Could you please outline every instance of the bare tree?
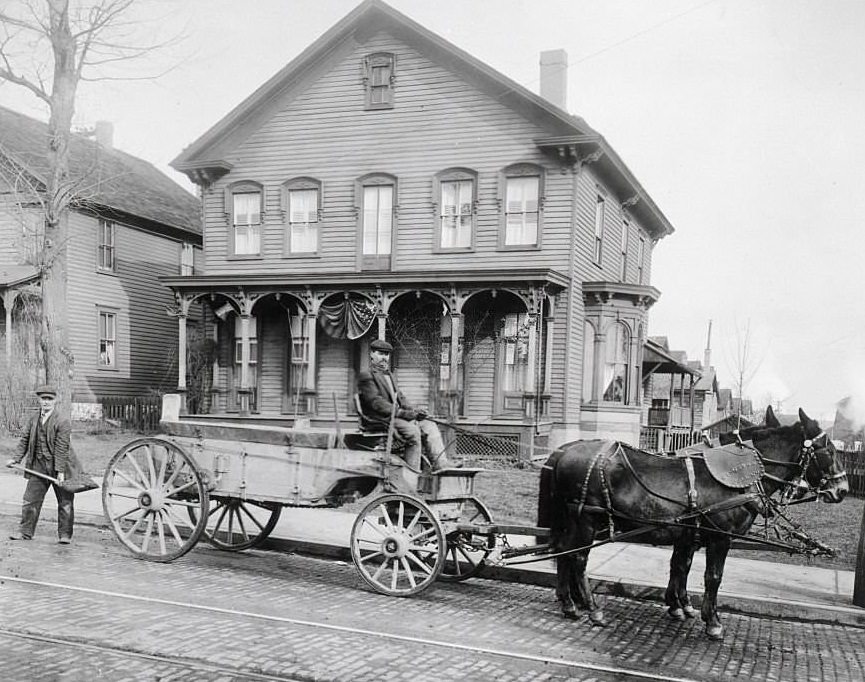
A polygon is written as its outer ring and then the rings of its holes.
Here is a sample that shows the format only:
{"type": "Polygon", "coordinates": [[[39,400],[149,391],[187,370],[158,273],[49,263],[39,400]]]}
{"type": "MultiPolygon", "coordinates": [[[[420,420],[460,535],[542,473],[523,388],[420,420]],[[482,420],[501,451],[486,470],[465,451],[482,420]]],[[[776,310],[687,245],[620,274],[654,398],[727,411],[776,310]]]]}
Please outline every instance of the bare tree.
{"type": "Polygon", "coordinates": [[[763,360],[762,356],[758,357],[754,348],[754,343],[751,333],[750,319],[745,322],[744,329],[736,324],[736,337],[732,363],[735,379],[735,387],[738,398],[738,404],[735,416],[742,418],[742,408],[746,389],[758,371],[763,360]]]}
{"type": "Polygon", "coordinates": [[[73,360],[68,343],[68,327],[63,303],[66,277],[64,254],[68,238],[68,209],[74,205],[87,178],[71,176],[69,149],[77,93],[81,82],[125,78],[116,69],[119,64],[147,56],[175,40],[147,41],[140,45],[137,38],[141,31],[141,22],[133,12],[134,0],[5,0],[0,9],[0,80],[25,89],[47,106],[49,113],[48,129],[44,147],[46,163],[37,187],[20,169],[4,168],[7,174],[17,178],[12,187],[18,202],[40,212],[44,217],[32,261],[39,274],[42,296],[39,342],[44,364],[45,379],[66,386],[73,369],[73,360]]]}

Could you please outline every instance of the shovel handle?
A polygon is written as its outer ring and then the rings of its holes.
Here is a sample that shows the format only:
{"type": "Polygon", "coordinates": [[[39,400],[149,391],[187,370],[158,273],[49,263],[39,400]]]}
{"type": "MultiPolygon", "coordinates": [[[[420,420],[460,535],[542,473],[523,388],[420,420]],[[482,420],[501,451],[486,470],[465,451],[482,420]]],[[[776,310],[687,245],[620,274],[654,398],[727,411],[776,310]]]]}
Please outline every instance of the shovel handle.
{"type": "Polygon", "coordinates": [[[55,484],[60,484],[59,480],[46,474],[27,468],[22,465],[18,464],[13,464],[8,467],[15,469],[34,475],[49,481],[55,484]]]}

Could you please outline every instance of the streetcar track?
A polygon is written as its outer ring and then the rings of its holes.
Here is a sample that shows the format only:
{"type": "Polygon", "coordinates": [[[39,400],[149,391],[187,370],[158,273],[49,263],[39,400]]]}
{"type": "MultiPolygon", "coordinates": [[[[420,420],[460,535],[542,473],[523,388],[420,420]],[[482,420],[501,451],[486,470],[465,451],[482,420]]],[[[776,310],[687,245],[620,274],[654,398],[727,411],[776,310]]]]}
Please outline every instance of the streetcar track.
{"type": "Polygon", "coordinates": [[[202,661],[189,658],[147,653],[128,648],[88,642],[70,637],[47,636],[0,626],[0,637],[4,636],[81,649],[94,652],[117,654],[142,660],[173,665],[191,670],[213,673],[227,673],[247,679],[281,682],[303,682],[303,678],[254,672],[247,669],[212,664],[202,661]]]}
{"type": "MultiPolygon", "coordinates": [[[[542,656],[499,649],[462,644],[443,640],[379,632],[362,628],[338,625],[288,617],[271,615],[179,601],[35,580],[0,574],[0,581],[64,590],[107,597],[193,610],[224,615],[324,630],[419,645],[435,646],[448,649],[547,665],[613,674],[624,674],[636,679],[666,682],[698,682],[695,678],[677,677],[582,661],[542,656]]],[[[76,646],[93,647],[100,650],[111,651],[196,667],[198,663],[187,663],[188,659],[140,653],[121,648],[98,644],[84,644],[72,639],[56,638],[58,643],[76,646]]],[[[258,675],[255,679],[270,680],[296,680],[296,678],[249,672],[242,669],[224,668],[202,663],[216,671],[223,671],[241,675],[258,675]]],[[[45,636],[22,633],[0,626],[0,633],[5,632],[15,636],[38,638],[45,636]]],[[[45,641],[55,641],[47,636],[45,641]]]]}

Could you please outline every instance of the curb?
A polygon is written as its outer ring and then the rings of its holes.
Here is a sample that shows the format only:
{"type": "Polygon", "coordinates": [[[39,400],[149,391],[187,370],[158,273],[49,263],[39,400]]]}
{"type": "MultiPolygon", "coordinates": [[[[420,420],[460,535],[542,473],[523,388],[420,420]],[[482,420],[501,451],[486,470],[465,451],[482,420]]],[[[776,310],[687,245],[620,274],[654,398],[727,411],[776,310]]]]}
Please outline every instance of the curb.
{"type": "MultiPolygon", "coordinates": [[[[865,628],[865,609],[827,604],[791,601],[720,591],[718,597],[720,612],[763,617],[799,622],[865,628]]],[[[284,538],[271,536],[258,549],[308,555],[353,563],[349,547],[332,543],[303,539],[284,538]]],[[[590,580],[596,595],[628,598],[663,603],[665,589],[656,585],[601,575],[591,575],[590,580]]],[[[478,578],[553,588],[556,583],[556,575],[548,570],[487,565],[478,578]]],[[[82,525],[107,527],[107,522],[101,513],[75,511],[75,522],[82,525]]],[[[20,512],[20,505],[0,501],[0,515],[14,516],[20,512]]],[[[698,610],[702,601],[702,593],[691,592],[692,603],[698,610]]],[[[56,521],[55,510],[48,509],[43,512],[43,520],[56,521]]]]}

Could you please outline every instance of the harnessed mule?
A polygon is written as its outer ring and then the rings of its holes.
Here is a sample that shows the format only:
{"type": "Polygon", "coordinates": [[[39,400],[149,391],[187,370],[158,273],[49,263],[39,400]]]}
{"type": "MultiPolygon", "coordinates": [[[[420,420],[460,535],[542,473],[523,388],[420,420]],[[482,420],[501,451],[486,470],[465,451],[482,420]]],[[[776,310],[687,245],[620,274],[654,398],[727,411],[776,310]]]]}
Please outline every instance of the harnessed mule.
{"type": "Polygon", "coordinates": [[[538,526],[550,526],[552,546],[557,555],[557,595],[565,618],[578,618],[576,602],[588,609],[591,623],[603,625],[605,618],[592,593],[585,573],[590,547],[598,538],[674,546],[665,598],[670,616],[680,620],[696,616],[687,592],[687,579],[695,549],[706,547],[705,591],[700,612],[709,638],[720,639],[724,633],[715,604],[732,538],[746,534],[771,495],[781,490],[798,490],[802,481],[826,501],[841,502],[848,489],[846,474],[840,467],[834,446],[818,424],[799,409],[800,422],[783,427],[768,408],[765,427],[756,427],[740,434],[750,440],[762,466],[752,484],[737,488],[718,482],[709,471],[704,456],[674,457],[647,453],[613,441],[577,441],[560,446],[550,458],[541,473],[538,526]]]}

